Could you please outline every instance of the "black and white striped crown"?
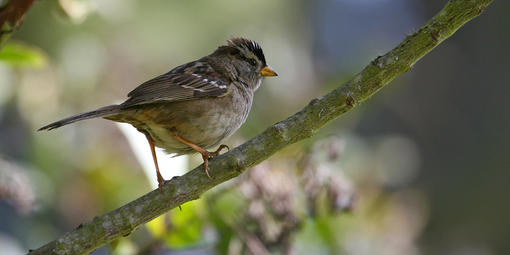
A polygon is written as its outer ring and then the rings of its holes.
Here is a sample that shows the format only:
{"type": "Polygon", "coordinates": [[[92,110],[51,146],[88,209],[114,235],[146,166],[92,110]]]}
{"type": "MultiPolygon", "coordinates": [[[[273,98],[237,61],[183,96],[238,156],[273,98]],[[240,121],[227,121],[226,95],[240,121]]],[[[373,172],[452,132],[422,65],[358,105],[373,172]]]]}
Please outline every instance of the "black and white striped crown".
{"type": "Polygon", "coordinates": [[[264,54],[262,49],[258,43],[254,41],[247,39],[239,37],[237,38],[233,38],[229,40],[227,40],[228,45],[231,46],[242,48],[244,48],[254,53],[255,57],[256,55],[265,67],[266,63],[266,62],[264,54]]]}

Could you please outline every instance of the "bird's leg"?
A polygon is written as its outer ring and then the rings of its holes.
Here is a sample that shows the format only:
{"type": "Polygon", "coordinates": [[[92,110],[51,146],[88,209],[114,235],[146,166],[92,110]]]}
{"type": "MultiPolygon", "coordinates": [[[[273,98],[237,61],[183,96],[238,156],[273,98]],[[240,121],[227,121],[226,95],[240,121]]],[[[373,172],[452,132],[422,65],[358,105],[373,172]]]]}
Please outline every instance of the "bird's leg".
{"type": "Polygon", "coordinates": [[[216,151],[212,152],[210,152],[203,148],[184,138],[174,133],[171,133],[172,137],[173,137],[180,142],[190,147],[201,154],[204,162],[204,168],[206,173],[209,178],[211,178],[209,171],[208,159],[215,156],[219,155],[220,151],[225,148],[229,149],[230,148],[226,145],[220,145],[220,146],[216,151]]]}
{"type": "Polygon", "coordinates": [[[146,137],[149,143],[152,154],[153,160],[155,165],[157,177],[158,183],[158,187],[161,187],[164,183],[165,181],[160,173],[158,163],[156,154],[155,149],[154,142],[151,136],[147,134],[146,133],[146,137]]]}

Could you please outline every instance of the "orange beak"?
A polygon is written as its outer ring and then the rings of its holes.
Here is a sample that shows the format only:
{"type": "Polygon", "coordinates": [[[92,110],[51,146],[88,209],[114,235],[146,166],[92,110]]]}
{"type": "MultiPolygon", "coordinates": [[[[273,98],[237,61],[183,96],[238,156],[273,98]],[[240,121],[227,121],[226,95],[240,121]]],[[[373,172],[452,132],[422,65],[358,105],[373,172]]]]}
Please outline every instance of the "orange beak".
{"type": "Polygon", "coordinates": [[[260,71],[260,74],[265,77],[275,76],[279,76],[278,75],[273,69],[266,65],[267,66],[263,67],[260,71]]]}

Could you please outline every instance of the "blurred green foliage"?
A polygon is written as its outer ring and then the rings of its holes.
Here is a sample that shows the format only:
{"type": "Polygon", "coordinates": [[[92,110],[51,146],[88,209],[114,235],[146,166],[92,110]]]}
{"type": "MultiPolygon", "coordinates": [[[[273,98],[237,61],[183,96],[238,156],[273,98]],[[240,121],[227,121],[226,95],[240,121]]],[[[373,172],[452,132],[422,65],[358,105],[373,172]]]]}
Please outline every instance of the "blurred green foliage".
{"type": "Polygon", "coordinates": [[[16,67],[26,67],[41,68],[45,67],[48,61],[46,55],[39,49],[35,47],[11,40],[2,47],[0,51],[0,61],[4,62],[11,66],[16,67]]]}

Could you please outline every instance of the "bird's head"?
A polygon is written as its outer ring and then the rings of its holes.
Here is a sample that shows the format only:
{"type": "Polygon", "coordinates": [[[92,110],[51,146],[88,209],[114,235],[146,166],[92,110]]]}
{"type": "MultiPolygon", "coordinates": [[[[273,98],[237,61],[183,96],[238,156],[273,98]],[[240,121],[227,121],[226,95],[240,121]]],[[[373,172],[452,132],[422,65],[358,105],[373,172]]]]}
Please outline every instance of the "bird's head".
{"type": "Polygon", "coordinates": [[[243,38],[233,38],[227,41],[227,45],[221,46],[211,55],[220,57],[227,66],[227,71],[231,73],[231,75],[240,81],[247,84],[255,89],[257,89],[263,77],[277,76],[278,75],[267,63],[262,49],[259,44],[251,40],[243,38]]]}

